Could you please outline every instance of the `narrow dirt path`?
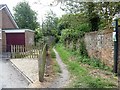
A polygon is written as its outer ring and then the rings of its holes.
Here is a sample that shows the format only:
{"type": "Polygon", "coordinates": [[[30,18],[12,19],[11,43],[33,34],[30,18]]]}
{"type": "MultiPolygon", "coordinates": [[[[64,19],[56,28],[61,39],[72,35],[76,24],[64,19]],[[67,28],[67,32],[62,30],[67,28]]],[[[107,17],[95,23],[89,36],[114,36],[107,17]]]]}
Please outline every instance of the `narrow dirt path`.
{"type": "Polygon", "coordinates": [[[55,49],[53,49],[56,55],[56,60],[58,63],[58,64],[60,67],[62,73],[60,73],[60,76],[54,81],[53,82],[48,88],[62,88],[63,87],[68,83],[69,79],[70,76],[66,66],[62,61],[58,53],[55,49]]]}

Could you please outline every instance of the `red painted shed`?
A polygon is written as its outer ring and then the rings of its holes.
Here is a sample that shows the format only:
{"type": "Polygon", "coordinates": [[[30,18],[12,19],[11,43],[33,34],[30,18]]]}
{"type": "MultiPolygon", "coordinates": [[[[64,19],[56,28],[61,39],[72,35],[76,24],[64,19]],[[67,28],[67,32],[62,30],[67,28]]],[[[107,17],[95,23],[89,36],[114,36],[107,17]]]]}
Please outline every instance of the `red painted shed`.
{"type": "Polygon", "coordinates": [[[12,49],[10,49],[11,47],[9,46],[14,45],[22,45],[26,46],[30,45],[34,45],[34,31],[33,31],[29,29],[13,29],[11,30],[4,30],[6,34],[6,49],[8,52],[12,49]]]}

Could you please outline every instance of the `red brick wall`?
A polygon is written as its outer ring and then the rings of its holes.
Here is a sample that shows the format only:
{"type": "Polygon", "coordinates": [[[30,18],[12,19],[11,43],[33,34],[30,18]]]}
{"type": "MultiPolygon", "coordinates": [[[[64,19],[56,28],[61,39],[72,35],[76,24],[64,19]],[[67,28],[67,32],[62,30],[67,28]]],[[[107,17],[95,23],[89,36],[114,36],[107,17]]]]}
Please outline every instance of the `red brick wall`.
{"type": "Polygon", "coordinates": [[[3,8],[2,13],[2,27],[3,29],[12,28],[17,28],[12,21],[9,16],[3,8]]]}

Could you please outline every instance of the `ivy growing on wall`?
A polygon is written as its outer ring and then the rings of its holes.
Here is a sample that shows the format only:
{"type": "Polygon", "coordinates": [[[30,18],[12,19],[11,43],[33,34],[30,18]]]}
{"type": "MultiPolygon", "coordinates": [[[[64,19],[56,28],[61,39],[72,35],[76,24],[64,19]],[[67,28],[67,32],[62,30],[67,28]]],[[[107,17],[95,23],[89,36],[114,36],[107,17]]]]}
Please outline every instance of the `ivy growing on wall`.
{"type": "Polygon", "coordinates": [[[81,24],[79,27],[79,29],[74,30],[76,29],[63,29],[61,33],[61,37],[60,40],[65,46],[66,47],[70,49],[78,51],[81,55],[87,55],[86,47],[84,42],[84,38],[85,32],[89,32],[90,28],[89,29],[89,25],[85,24],[81,24]],[[71,47],[73,48],[70,48],[71,47]]]}

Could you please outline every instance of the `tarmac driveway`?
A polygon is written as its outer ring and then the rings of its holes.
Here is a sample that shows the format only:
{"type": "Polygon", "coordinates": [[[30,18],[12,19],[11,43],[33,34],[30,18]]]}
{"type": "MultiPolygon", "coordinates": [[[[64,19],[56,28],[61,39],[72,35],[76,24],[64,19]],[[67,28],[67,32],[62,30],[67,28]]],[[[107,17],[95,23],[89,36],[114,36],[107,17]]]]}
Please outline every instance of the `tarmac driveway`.
{"type": "Polygon", "coordinates": [[[12,67],[12,65],[9,60],[0,60],[0,89],[1,90],[1,88],[27,88],[29,83],[28,82],[17,70],[14,69],[16,68],[12,67]]]}

